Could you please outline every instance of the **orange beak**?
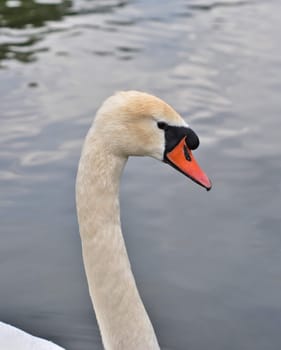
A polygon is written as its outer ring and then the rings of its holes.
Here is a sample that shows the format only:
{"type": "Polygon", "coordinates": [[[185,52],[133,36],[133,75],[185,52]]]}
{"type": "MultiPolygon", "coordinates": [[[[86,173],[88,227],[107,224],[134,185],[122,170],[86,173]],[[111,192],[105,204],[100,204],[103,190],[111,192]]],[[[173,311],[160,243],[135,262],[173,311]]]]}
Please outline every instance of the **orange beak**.
{"type": "Polygon", "coordinates": [[[211,181],[209,180],[207,176],[200,167],[196,161],[191,151],[186,144],[186,137],[184,137],[171,151],[165,154],[165,161],[188,177],[195,182],[205,188],[209,191],[211,189],[212,185],[211,181]]]}

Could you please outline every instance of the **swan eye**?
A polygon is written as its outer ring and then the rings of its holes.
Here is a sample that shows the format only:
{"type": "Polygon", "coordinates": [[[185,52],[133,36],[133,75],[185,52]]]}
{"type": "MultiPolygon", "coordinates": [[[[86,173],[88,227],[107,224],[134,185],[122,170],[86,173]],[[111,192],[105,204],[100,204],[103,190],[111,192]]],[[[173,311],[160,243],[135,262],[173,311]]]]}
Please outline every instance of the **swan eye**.
{"type": "Polygon", "coordinates": [[[158,127],[159,128],[165,130],[167,130],[168,126],[168,124],[164,122],[159,122],[157,123],[158,127]]]}

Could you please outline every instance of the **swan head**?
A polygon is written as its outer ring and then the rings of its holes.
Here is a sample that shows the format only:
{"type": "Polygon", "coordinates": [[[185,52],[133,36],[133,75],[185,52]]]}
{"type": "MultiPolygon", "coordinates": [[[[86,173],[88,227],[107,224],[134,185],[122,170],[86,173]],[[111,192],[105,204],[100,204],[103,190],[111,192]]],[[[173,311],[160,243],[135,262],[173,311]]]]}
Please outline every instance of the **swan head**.
{"type": "Polygon", "coordinates": [[[207,176],[199,166],[194,157],[192,151],[199,147],[199,139],[195,132],[191,129],[177,112],[170,106],[162,100],[152,95],[143,92],[135,91],[119,92],[105,100],[98,112],[93,127],[93,132],[98,133],[104,142],[104,146],[117,156],[149,156],[167,163],[200,185],[210,191],[212,185],[207,176]]]}

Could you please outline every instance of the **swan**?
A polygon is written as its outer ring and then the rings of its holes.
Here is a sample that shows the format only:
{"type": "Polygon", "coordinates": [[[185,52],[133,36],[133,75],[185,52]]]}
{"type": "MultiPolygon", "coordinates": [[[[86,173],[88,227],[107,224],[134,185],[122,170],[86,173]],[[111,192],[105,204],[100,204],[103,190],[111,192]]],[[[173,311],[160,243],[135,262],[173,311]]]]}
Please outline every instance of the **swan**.
{"type": "MultiPolygon", "coordinates": [[[[101,335],[104,348],[108,350],[159,350],[160,348],[154,329],[140,297],[130,265],[121,229],[119,199],[119,183],[122,172],[129,156],[149,156],[168,164],[208,190],[210,190],[212,185],[206,174],[201,170],[192,153],[199,145],[199,138],[174,109],[162,100],[147,93],[136,91],[124,91],[117,93],[105,100],[97,113],[93,123],[87,134],[81,154],[76,181],[76,203],[83,258],[89,290],[101,335]]],[[[43,350],[64,350],[54,344],[31,336],[8,325],[0,324],[0,349],[43,350]],[[16,346],[9,346],[9,341],[16,346]],[[12,343],[18,338],[19,342],[12,343]]]]}

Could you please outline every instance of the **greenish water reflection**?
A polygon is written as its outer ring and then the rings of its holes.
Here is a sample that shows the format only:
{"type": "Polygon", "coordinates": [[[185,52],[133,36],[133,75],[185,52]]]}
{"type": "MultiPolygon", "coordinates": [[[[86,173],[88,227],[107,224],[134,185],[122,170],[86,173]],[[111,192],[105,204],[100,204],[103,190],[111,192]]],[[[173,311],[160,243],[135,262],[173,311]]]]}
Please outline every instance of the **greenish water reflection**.
{"type": "Polygon", "coordinates": [[[40,47],[36,46],[49,32],[54,30],[49,28],[48,22],[53,22],[60,21],[66,16],[72,16],[96,13],[108,13],[112,12],[116,9],[126,6],[128,2],[126,1],[101,2],[94,0],[77,2],[70,0],[55,1],[53,2],[47,0],[39,2],[32,0],[11,0],[0,2],[0,28],[2,32],[2,37],[0,40],[0,69],[5,67],[4,60],[15,60],[22,63],[29,63],[35,61],[37,53],[49,50],[45,47],[40,47]]]}
{"type": "Polygon", "coordinates": [[[5,27],[21,29],[30,26],[36,27],[40,27],[44,25],[46,21],[57,21],[62,19],[62,18],[72,6],[72,0],[64,0],[59,3],[38,3],[32,0],[23,0],[25,1],[18,2],[18,6],[7,6],[10,2],[0,2],[0,27],[5,27]]]}
{"type": "MultiPolygon", "coordinates": [[[[0,45],[0,62],[1,60],[10,59],[15,59],[20,62],[25,63],[33,62],[35,59],[34,53],[39,52],[47,50],[47,49],[30,50],[29,48],[39,41],[41,39],[38,37],[32,36],[26,40],[21,43],[7,43],[0,45]]],[[[1,69],[1,64],[0,67],[1,69]]]]}
{"type": "Polygon", "coordinates": [[[69,11],[72,5],[72,0],[65,0],[59,3],[37,3],[31,0],[25,0],[20,2],[0,2],[0,28],[3,28],[4,38],[0,44],[0,69],[2,66],[1,61],[12,59],[24,63],[32,62],[36,60],[35,54],[47,50],[47,48],[36,48],[35,45],[42,40],[42,35],[35,30],[28,31],[28,29],[43,27],[47,21],[58,21],[62,19],[65,14],[69,11]],[[17,6],[10,6],[14,4],[17,6]],[[18,31],[12,31],[13,29],[18,31]]]}

